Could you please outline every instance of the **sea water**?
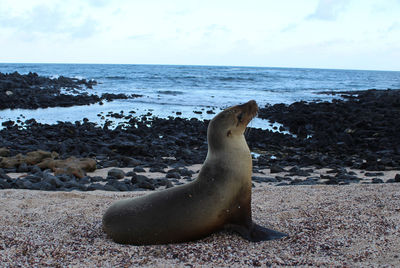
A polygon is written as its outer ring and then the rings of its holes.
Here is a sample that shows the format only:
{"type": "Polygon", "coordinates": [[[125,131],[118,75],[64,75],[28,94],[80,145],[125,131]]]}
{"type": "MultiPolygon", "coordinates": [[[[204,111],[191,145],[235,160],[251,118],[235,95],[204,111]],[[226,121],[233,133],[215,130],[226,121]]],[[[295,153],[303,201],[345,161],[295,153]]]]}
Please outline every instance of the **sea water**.
{"type": "MultiPolygon", "coordinates": [[[[298,101],[328,101],[332,99],[332,95],[319,93],[328,92],[349,91],[371,89],[400,89],[400,72],[386,71],[340,70],[328,69],[284,68],[218,66],[145,65],[79,64],[11,64],[1,63],[0,72],[7,73],[17,72],[24,74],[35,72],[42,76],[56,78],[61,75],[69,77],[93,79],[99,83],[87,91],[92,94],[113,93],[136,94],[143,95],[139,98],[106,102],[102,105],[96,104],[83,106],[61,107],[31,110],[24,109],[0,110],[0,123],[9,120],[21,120],[33,118],[42,123],[55,123],[59,121],[76,121],[85,118],[95,122],[102,123],[101,117],[110,112],[114,112],[128,114],[133,111],[139,116],[150,113],[154,116],[162,117],[175,116],[178,111],[180,117],[187,118],[211,119],[213,115],[206,112],[213,109],[216,113],[221,109],[253,99],[262,107],[269,104],[284,103],[288,104],[298,101]]],[[[261,127],[266,123],[261,120],[255,120],[252,126],[261,127]]]]}

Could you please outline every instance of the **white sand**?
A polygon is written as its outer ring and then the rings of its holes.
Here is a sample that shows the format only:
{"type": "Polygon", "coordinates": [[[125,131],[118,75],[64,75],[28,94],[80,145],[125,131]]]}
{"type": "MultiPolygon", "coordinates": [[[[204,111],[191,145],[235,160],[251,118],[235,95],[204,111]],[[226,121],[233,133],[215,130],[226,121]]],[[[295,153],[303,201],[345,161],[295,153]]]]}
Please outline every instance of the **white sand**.
{"type": "Polygon", "coordinates": [[[228,233],[217,233],[199,241],[174,245],[138,246],[119,245],[106,238],[101,229],[102,214],[114,200],[146,194],[135,192],[48,192],[28,190],[0,190],[0,266],[20,266],[24,267],[41,266],[75,266],[98,267],[133,266],[231,266],[273,265],[366,266],[400,266],[400,184],[394,184],[331,186],[297,186],[281,187],[267,186],[257,187],[253,192],[253,218],[259,224],[288,233],[289,237],[281,240],[251,243],[234,234],[228,233]]]}

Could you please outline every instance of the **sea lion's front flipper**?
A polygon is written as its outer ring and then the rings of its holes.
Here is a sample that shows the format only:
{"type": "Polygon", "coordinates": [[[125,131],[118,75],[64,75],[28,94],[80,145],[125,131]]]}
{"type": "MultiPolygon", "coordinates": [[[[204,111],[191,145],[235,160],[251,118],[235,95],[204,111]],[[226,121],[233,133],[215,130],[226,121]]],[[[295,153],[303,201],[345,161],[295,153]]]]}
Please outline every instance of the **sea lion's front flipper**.
{"type": "Polygon", "coordinates": [[[277,231],[272,230],[261,226],[253,222],[251,228],[248,228],[242,225],[232,224],[230,224],[225,226],[227,230],[230,230],[238,233],[244,238],[247,240],[254,242],[264,241],[271,240],[280,239],[284,237],[289,236],[287,234],[277,231]]]}

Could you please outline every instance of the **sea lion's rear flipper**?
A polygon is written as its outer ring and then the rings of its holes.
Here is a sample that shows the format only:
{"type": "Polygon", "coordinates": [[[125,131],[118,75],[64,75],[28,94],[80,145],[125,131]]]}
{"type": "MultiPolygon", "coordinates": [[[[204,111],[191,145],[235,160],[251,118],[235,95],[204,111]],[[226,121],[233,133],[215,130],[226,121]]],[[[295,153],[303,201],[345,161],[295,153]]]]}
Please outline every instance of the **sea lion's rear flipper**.
{"type": "Polygon", "coordinates": [[[254,242],[264,241],[271,240],[280,239],[284,237],[289,236],[287,234],[277,231],[272,230],[261,226],[253,222],[251,227],[250,229],[242,225],[232,224],[230,224],[225,226],[227,230],[233,231],[238,233],[244,238],[247,240],[254,242]]]}
{"type": "Polygon", "coordinates": [[[289,236],[287,234],[277,231],[272,230],[253,223],[252,227],[250,231],[250,235],[248,240],[255,242],[270,240],[280,239],[284,237],[289,236]]]}

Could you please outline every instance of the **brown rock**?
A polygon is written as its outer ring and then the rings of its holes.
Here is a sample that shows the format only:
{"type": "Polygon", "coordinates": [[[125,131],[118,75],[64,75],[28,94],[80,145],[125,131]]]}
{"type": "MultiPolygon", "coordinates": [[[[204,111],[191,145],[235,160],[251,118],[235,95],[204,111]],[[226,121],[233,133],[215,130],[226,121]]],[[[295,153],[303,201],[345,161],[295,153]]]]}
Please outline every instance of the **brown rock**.
{"type": "Polygon", "coordinates": [[[0,149],[0,157],[5,157],[9,156],[9,152],[10,153],[8,149],[3,147],[1,148],[0,149]]]}
{"type": "MultiPolygon", "coordinates": [[[[58,159],[58,153],[54,152],[49,152],[40,150],[36,150],[38,151],[28,152],[26,155],[18,154],[12,157],[0,157],[0,168],[12,168],[17,167],[23,163],[25,163],[28,165],[36,165],[42,169],[50,169],[56,174],[64,174],[73,175],[78,178],[82,178],[86,176],[86,172],[90,172],[96,170],[96,160],[89,158],[84,158],[80,159],[73,157],[68,158],[64,160],[58,159]]],[[[0,151],[1,152],[7,153],[6,148],[0,148],[5,150],[0,151]]]]}
{"type": "Polygon", "coordinates": [[[96,170],[96,164],[97,164],[95,160],[90,158],[84,158],[80,159],[73,157],[71,157],[64,160],[46,159],[37,165],[42,169],[46,169],[46,168],[50,169],[54,171],[55,175],[62,174],[74,175],[78,178],[82,178],[86,176],[86,172],[90,172],[96,170]]]}
{"type": "Polygon", "coordinates": [[[2,157],[0,160],[0,167],[3,168],[12,168],[17,167],[23,163],[25,163],[29,165],[34,165],[46,159],[53,159],[59,156],[56,152],[48,152],[40,150],[37,151],[29,152],[26,155],[18,154],[14,156],[10,157],[2,157]]]}

